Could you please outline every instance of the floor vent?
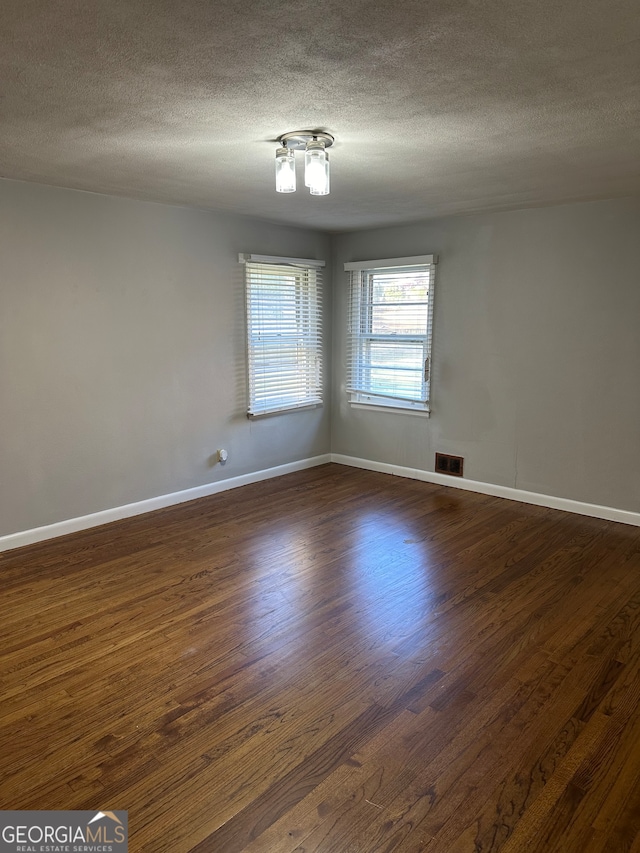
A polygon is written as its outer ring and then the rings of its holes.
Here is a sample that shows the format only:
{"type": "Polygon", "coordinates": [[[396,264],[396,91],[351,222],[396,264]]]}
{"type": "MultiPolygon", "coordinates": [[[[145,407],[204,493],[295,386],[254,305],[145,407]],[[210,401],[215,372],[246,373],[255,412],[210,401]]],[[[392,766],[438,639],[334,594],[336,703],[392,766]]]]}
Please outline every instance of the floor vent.
{"type": "Polygon", "coordinates": [[[438,473],[442,473],[462,477],[463,475],[463,457],[462,457],[439,453],[435,453],[435,471],[438,473]]]}

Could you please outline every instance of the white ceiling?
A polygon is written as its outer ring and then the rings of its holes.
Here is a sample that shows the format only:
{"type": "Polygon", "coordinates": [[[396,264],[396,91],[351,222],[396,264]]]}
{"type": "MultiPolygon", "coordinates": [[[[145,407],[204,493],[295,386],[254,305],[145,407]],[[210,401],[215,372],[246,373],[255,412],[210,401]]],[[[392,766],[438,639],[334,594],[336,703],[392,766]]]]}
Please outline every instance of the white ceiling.
{"type": "Polygon", "coordinates": [[[333,231],[416,220],[438,215],[640,194],[640,6],[637,0],[400,0],[394,4],[380,0],[257,0],[3,0],[0,40],[0,174],[7,177],[120,195],[230,211],[333,231]],[[274,192],[275,138],[284,132],[307,128],[329,130],[337,139],[331,151],[332,191],[329,197],[311,197],[304,188],[289,196],[274,192]]]}

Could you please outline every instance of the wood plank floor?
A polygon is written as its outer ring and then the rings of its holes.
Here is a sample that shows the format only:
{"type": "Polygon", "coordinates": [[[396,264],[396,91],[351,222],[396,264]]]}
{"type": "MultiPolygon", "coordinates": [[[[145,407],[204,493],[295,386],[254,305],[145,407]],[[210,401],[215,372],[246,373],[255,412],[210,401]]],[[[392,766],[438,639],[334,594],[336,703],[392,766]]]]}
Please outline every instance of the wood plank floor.
{"type": "Polygon", "coordinates": [[[335,465],[327,465],[60,539],[0,555],[0,807],[22,809],[127,809],[133,853],[465,853],[475,851],[574,853],[640,851],[640,529],[335,465]]]}

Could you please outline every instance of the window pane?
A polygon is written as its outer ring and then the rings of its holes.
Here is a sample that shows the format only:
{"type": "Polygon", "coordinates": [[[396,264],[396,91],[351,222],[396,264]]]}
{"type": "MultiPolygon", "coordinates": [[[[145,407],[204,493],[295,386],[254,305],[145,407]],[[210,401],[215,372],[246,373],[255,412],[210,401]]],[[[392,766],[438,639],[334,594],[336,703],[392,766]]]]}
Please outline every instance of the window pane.
{"type": "Polygon", "coordinates": [[[384,396],[395,396],[399,398],[421,399],[422,377],[422,372],[412,374],[406,373],[401,375],[396,373],[379,369],[371,369],[368,393],[384,396]]]}
{"type": "Polygon", "coordinates": [[[372,298],[374,302],[426,302],[428,298],[429,282],[429,273],[398,273],[388,274],[374,273],[370,276],[372,284],[372,298]]]}
{"type": "Polygon", "coordinates": [[[364,342],[363,351],[365,355],[363,367],[363,388],[371,393],[414,397],[420,399],[424,374],[424,348],[421,342],[408,342],[402,344],[369,340],[364,342]]]}
{"type": "Polygon", "coordinates": [[[382,305],[373,305],[371,311],[371,333],[376,334],[395,334],[406,335],[425,334],[427,326],[428,314],[428,304],[414,304],[410,306],[382,305]]]}
{"type": "Polygon", "coordinates": [[[379,274],[375,273],[370,275],[370,331],[375,334],[425,334],[427,330],[429,303],[429,274],[413,272],[407,273],[379,274]]]}

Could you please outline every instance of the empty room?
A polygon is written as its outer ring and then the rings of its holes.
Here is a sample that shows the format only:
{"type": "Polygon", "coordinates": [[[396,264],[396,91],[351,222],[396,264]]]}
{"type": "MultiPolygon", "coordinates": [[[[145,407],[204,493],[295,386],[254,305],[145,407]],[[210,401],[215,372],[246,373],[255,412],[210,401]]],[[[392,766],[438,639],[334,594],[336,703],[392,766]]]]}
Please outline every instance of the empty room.
{"type": "Polygon", "coordinates": [[[6,0],[0,42],[0,853],[616,853],[640,851],[640,13],[633,0],[448,2],[257,3],[148,0],[6,0]]]}

